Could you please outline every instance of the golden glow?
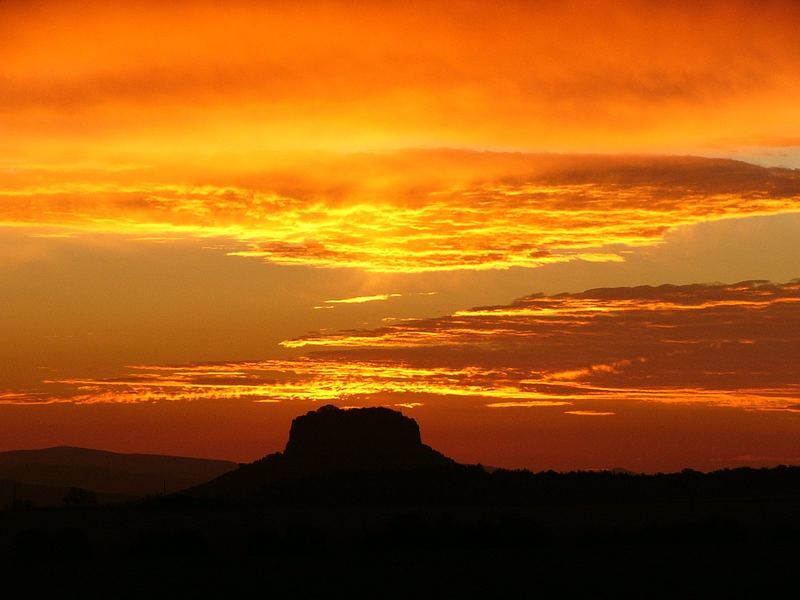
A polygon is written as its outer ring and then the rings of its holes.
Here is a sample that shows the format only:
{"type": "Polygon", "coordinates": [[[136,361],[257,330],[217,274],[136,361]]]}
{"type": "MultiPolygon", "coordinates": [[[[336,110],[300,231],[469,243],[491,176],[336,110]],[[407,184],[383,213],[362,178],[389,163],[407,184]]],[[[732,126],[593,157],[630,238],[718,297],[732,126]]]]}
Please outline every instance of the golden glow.
{"type": "Polygon", "coordinates": [[[194,237],[219,239],[220,250],[286,265],[353,268],[394,273],[537,266],[570,261],[622,261],[618,248],[657,244],[667,230],[705,220],[798,211],[798,173],[714,161],[526,154],[530,152],[709,153],[746,144],[784,144],[800,137],[800,54],[795,35],[800,16],[796,2],[710,2],[694,7],[631,0],[605,7],[592,2],[482,4],[469,2],[426,5],[323,1],[296,5],[250,1],[164,3],[105,1],[4,2],[0,6],[3,73],[0,79],[0,226],[60,228],[45,235],[117,232],[147,241],[194,237]],[[407,148],[468,148],[477,152],[401,151],[407,148]],[[520,154],[485,150],[512,149],[520,154]]]}
{"type": "MultiPolygon", "coordinates": [[[[143,366],[133,368],[136,372],[133,376],[110,380],[64,380],[50,383],[66,384],[77,389],[78,393],[61,399],[67,402],[80,403],[112,402],[133,403],[166,400],[195,400],[200,398],[231,399],[248,398],[259,402],[289,400],[335,401],[386,394],[449,396],[477,398],[548,398],[548,392],[519,386],[500,369],[431,367],[427,368],[392,362],[368,361],[346,361],[307,358],[299,360],[228,364],[224,365],[188,365],[173,367],[143,366]]],[[[30,398],[29,403],[59,401],[55,398],[30,398]]]]}
{"type": "Polygon", "coordinates": [[[579,260],[591,262],[623,261],[617,249],[658,244],[671,229],[709,220],[800,211],[800,175],[791,170],[762,168],[732,161],[683,158],[556,156],[440,151],[320,158],[282,172],[214,174],[229,184],[174,183],[175,178],[189,180],[210,175],[161,169],[108,173],[87,171],[71,172],[13,168],[0,169],[0,226],[26,227],[35,235],[123,234],[147,242],[186,238],[214,238],[216,247],[233,256],[258,257],[278,264],[357,268],[380,272],[419,272],[464,269],[478,270],[536,266],[579,260]]]}

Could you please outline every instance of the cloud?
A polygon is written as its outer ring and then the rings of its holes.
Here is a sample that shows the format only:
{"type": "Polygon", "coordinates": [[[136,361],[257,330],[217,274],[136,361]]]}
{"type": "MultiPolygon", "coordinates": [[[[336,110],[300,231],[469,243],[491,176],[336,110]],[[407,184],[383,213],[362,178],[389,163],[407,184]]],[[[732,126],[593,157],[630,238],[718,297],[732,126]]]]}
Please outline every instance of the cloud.
{"type": "Polygon", "coordinates": [[[494,408],[571,406],[567,414],[586,416],[609,416],[627,405],[650,404],[721,406],[748,410],[795,411],[800,389],[800,279],[783,284],[760,281],[720,284],[597,289],[575,294],[533,295],[504,306],[480,307],[433,319],[406,321],[378,329],[317,334],[295,341],[319,350],[298,358],[232,363],[209,363],[172,366],[137,366],[117,378],[62,380],[54,383],[65,387],[65,400],[80,403],[244,398],[259,401],[290,401],[294,400],[409,403],[422,402],[429,406],[448,398],[494,408]]]}
{"type": "Polygon", "coordinates": [[[259,258],[277,264],[403,273],[533,267],[572,260],[621,262],[623,249],[659,244],[666,233],[676,228],[710,220],[800,211],[800,172],[759,166],[729,160],[682,157],[569,156],[434,150],[318,158],[277,171],[260,173],[145,171],[55,173],[24,169],[0,171],[0,225],[33,229],[40,234],[43,227],[76,235],[103,232],[143,239],[218,238],[229,255],[259,258]]]}
{"type": "Polygon", "coordinates": [[[718,284],[598,289],[576,294],[532,295],[508,305],[479,307],[441,318],[400,322],[377,329],[340,332],[306,336],[285,342],[288,347],[324,350],[318,355],[338,359],[376,357],[401,359],[405,364],[470,368],[518,392],[574,402],[590,400],[692,403],[786,410],[787,402],[797,397],[800,356],[800,280],[782,284],[751,280],[731,285],[718,284]]]}
{"type": "Polygon", "coordinates": [[[564,406],[572,404],[571,402],[547,400],[532,400],[528,401],[491,402],[486,405],[489,408],[532,408],[543,407],[564,406]]]}
{"type": "Polygon", "coordinates": [[[58,402],[73,402],[72,398],[68,396],[60,398],[53,396],[49,396],[45,393],[39,392],[1,391],[0,391],[0,405],[5,404],[33,405],[40,404],[48,404],[58,402]]]}
{"type": "Polygon", "coordinates": [[[384,301],[394,297],[400,297],[403,295],[396,293],[390,294],[382,294],[365,296],[361,296],[338,299],[325,300],[325,304],[359,304],[378,301],[384,301]]]}

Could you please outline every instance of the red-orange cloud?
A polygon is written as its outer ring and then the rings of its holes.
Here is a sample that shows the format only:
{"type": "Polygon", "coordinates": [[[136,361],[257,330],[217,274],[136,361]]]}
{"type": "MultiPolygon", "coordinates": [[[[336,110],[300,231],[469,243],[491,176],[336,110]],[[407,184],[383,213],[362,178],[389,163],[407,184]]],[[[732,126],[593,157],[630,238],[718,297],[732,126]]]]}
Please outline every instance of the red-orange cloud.
{"type": "MultiPolygon", "coordinates": [[[[729,284],[598,289],[578,294],[527,297],[509,305],[473,309],[442,318],[405,322],[381,329],[316,335],[295,340],[307,346],[330,348],[298,359],[233,363],[134,367],[132,373],[115,379],[60,381],[68,388],[60,397],[29,399],[40,402],[59,401],[85,403],[248,398],[258,401],[305,400],[360,402],[434,402],[436,398],[459,398],[497,408],[563,406],[576,415],[604,414],[621,402],[713,405],[758,410],[795,410],[800,390],[800,279],[789,283],[747,282],[729,284]]],[[[25,401],[11,395],[5,402],[25,401]]]]}

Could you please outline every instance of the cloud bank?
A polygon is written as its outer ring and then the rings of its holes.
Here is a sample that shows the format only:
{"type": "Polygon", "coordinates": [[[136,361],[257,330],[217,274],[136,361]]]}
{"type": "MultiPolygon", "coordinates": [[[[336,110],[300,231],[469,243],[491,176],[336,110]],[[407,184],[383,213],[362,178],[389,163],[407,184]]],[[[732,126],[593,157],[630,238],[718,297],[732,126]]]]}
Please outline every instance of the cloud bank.
{"type": "Polygon", "coordinates": [[[286,344],[317,350],[293,359],[172,366],[137,366],[118,378],[98,380],[87,379],[52,382],[62,387],[63,394],[49,398],[5,396],[3,402],[138,402],[211,398],[220,400],[245,398],[265,402],[301,400],[347,402],[432,403],[447,399],[498,408],[562,407],[571,416],[612,416],[625,404],[709,405],[764,411],[795,411],[800,389],[800,279],[783,284],[752,280],[731,285],[719,284],[597,289],[575,294],[533,295],[504,306],[479,307],[439,318],[403,322],[378,329],[321,334],[290,340],[286,344]]]}
{"type": "Polygon", "coordinates": [[[111,173],[82,170],[66,173],[33,168],[0,170],[0,225],[28,228],[50,227],[74,235],[109,233],[148,239],[214,238],[218,247],[232,255],[260,258],[277,264],[404,273],[466,269],[504,269],[573,261],[622,261],[624,250],[659,243],[671,229],[709,220],[800,211],[800,173],[793,170],[760,167],[736,161],[687,157],[575,156],[514,154],[439,150],[327,157],[275,171],[196,173],[154,169],[111,173]]]}

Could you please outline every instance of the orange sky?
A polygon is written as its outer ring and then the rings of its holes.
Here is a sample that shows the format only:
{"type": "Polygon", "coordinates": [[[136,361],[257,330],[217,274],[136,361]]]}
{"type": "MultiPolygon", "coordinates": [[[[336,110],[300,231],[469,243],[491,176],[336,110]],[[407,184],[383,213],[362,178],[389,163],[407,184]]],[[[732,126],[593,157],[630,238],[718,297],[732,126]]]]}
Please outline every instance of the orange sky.
{"type": "Polygon", "coordinates": [[[797,4],[793,2],[616,2],[610,5],[591,2],[380,2],[187,2],[44,2],[3,2],[0,35],[4,63],[1,100],[4,146],[32,163],[127,160],[148,164],[177,157],[216,161],[220,156],[261,166],[264,151],[309,150],[353,151],[417,146],[451,146],[556,151],[694,151],[719,146],[756,145],[797,138],[800,52],[796,43],[797,4]]]}
{"type": "Polygon", "coordinates": [[[462,460],[538,468],[671,468],[800,462],[797,361],[797,259],[800,252],[800,63],[797,2],[362,2],[77,2],[53,1],[0,2],[0,418],[8,424],[2,449],[67,443],[121,450],[185,453],[248,460],[280,447],[289,419],[317,402],[389,404],[416,416],[442,450],[462,460]],[[730,284],[768,279],[782,284],[730,284]]]}

